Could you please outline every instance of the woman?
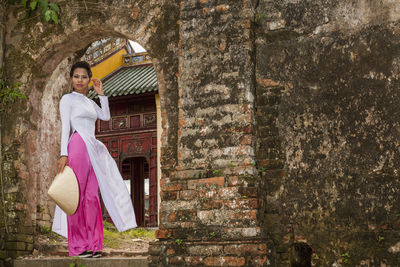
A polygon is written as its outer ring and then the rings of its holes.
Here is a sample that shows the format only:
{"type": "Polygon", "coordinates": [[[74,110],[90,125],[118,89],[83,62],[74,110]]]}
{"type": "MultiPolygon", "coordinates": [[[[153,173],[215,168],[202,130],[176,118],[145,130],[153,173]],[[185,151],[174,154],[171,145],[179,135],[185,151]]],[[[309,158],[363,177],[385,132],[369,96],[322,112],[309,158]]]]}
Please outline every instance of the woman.
{"type": "Polygon", "coordinates": [[[68,237],[69,255],[83,257],[101,257],[103,233],[102,217],[98,194],[99,187],[106,207],[114,223],[119,231],[124,231],[137,226],[131,199],[115,162],[104,145],[95,138],[95,123],[97,119],[110,120],[110,113],[108,103],[108,99],[104,94],[101,81],[93,78],[93,87],[99,96],[101,108],[93,101],[87,98],[88,88],[92,75],[89,64],[85,62],[77,62],[72,66],[70,74],[73,92],[62,96],[60,103],[60,112],[62,125],[61,148],[61,156],[58,162],[58,174],[68,165],[72,168],[77,178],[79,187],[79,205],[74,215],[68,217],[57,205],[55,213],[52,230],[62,235],[68,237]],[[73,135],[69,136],[72,128],[73,135]]]}

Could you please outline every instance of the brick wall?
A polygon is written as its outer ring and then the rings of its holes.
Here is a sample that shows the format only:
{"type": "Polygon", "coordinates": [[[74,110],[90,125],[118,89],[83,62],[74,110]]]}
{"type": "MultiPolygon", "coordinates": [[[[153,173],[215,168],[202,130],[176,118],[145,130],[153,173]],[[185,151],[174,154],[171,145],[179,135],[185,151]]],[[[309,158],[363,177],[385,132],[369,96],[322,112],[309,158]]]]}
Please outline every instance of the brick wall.
{"type": "Polygon", "coordinates": [[[6,118],[3,140],[5,156],[2,168],[6,174],[7,218],[10,225],[6,249],[3,241],[0,254],[2,258],[30,251],[37,224],[49,223],[49,209],[40,214],[45,198],[38,196],[48,180],[40,182],[39,162],[49,160],[45,167],[54,166],[58,147],[49,146],[40,153],[42,138],[46,136],[48,121],[42,115],[60,100],[45,86],[53,81],[52,74],[63,60],[71,60],[80,54],[89,43],[103,37],[124,36],[139,42],[150,51],[157,74],[162,114],[161,185],[160,228],[157,232],[158,241],[150,246],[151,265],[232,265],[243,266],[266,265],[277,266],[303,264],[326,265],[339,264],[364,265],[379,263],[395,266],[398,262],[399,198],[399,146],[398,120],[399,48],[398,3],[391,1],[374,2],[356,1],[238,1],[211,0],[152,1],[124,1],[122,7],[88,3],[88,10],[65,6],[60,25],[44,24],[37,19],[25,24],[16,22],[24,15],[11,7],[7,21],[6,56],[7,75],[10,81],[22,81],[29,100],[15,105],[12,111],[15,116],[6,118]]]}
{"type": "Polygon", "coordinates": [[[258,180],[254,157],[255,132],[254,125],[254,88],[252,74],[252,58],[253,48],[251,36],[251,3],[247,1],[242,2],[222,1],[182,1],[180,13],[180,35],[178,125],[178,162],[174,173],[164,174],[161,180],[161,196],[160,227],[156,235],[160,241],[153,244],[150,250],[151,265],[195,265],[218,266],[224,265],[241,266],[261,266],[268,263],[267,245],[262,236],[258,220],[259,203],[258,198],[258,180]]]}

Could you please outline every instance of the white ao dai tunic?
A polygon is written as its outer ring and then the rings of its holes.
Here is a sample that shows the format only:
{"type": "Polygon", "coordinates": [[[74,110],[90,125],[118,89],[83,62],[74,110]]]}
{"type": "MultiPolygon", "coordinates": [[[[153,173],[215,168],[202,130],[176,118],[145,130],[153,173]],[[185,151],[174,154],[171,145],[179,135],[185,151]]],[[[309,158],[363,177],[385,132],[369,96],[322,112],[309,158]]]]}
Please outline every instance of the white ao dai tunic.
{"type": "MultiPolygon", "coordinates": [[[[95,123],[97,119],[106,120],[110,120],[110,114],[107,96],[99,96],[101,108],[92,100],[88,99],[85,95],[75,92],[62,96],[60,103],[60,112],[62,124],[61,151],[61,155],[68,155],[67,148],[70,135],[70,129],[79,133],[86,145],[93,168],[97,178],[103,201],[117,229],[121,232],[137,226],[134,211],[129,193],[116,164],[104,144],[99,141],[95,138],[95,123]]],[[[56,207],[52,228],[54,232],[67,237],[67,218],[65,213],[57,206],[56,207]]]]}

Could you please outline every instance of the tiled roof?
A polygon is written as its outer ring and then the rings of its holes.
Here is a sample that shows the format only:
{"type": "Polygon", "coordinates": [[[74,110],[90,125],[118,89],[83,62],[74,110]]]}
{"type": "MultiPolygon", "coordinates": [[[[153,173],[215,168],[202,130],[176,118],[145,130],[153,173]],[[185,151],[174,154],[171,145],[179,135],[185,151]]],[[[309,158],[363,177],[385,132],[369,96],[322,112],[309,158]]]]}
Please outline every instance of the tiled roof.
{"type": "MultiPolygon", "coordinates": [[[[155,71],[152,65],[143,65],[145,66],[123,67],[118,69],[114,72],[104,79],[103,86],[103,90],[105,94],[110,97],[122,96],[127,95],[132,95],[151,92],[157,92],[158,88],[157,79],[155,71]]],[[[88,94],[88,98],[93,99],[98,98],[97,93],[93,90],[88,94]]]]}

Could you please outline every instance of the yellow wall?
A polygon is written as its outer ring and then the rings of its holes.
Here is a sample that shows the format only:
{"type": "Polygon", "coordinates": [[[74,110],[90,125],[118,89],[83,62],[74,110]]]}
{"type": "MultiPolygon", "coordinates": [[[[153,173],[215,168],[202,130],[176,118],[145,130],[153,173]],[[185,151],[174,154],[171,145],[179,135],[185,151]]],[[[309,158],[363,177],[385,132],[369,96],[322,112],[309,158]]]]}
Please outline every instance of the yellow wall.
{"type": "MultiPolygon", "coordinates": [[[[93,75],[92,77],[95,78],[101,79],[103,78],[118,68],[123,65],[123,55],[128,53],[126,49],[124,48],[110,57],[103,61],[97,65],[91,68],[93,75]]],[[[88,86],[91,86],[91,82],[90,85],[88,86]]]]}

